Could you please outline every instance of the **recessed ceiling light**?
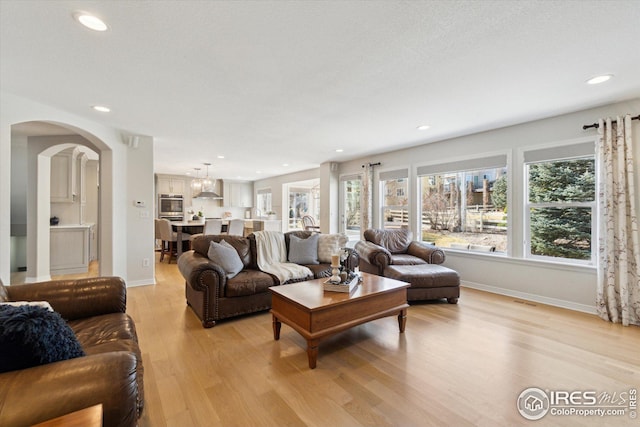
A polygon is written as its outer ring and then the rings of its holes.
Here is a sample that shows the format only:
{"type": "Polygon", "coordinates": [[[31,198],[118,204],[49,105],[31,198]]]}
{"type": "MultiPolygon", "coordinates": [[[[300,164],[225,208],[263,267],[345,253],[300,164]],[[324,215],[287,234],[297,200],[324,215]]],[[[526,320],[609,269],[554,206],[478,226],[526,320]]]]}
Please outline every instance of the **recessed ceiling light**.
{"type": "Polygon", "coordinates": [[[109,28],[102,20],[95,16],[85,12],[79,12],[74,15],[75,19],[79,22],[84,26],[95,31],[105,31],[109,28]]]}
{"type": "Polygon", "coordinates": [[[217,158],[219,159],[223,159],[226,157],[223,155],[218,155],[217,158]]]}
{"type": "Polygon", "coordinates": [[[608,74],[604,75],[596,76],[588,80],[587,81],[586,83],[591,85],[605,82],[611,79],[614,76],[611,74],[608,74]]]}
{"type": "Polygon", "coordinates": [[[339,153],[345,152],[344,151],[344,149],[336,149],[335,151],[339,153]]]}
{"type": "Polygon", "coordinates": [[[421,125],[416,128],[419,130],[426,130],[430,128],[430,126],[428,125],[421,125]]]}
{"type": "Polygon", "coordinates": [[[281,166],[286,167],[290,166],[289,165],[288,163],[285,163],[281,166]]]}
{"type": "Polygon", "coordinates": [[[97,111],[106,113],[111,111],[109,107],[99,105],[96,105],[92,106],[92,108],[97,111]]]}
{"type": "Polygon", "coordinates": [[[258,171],[257,169],[256,174],[260,174],[263,172],[259,170],[258,171]]]}

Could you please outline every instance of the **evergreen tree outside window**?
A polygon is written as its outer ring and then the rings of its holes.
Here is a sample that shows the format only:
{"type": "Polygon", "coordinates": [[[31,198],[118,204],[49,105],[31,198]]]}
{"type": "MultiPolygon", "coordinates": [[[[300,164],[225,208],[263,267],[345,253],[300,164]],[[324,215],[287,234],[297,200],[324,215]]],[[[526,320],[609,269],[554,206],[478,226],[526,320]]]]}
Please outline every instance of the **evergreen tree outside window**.
{"type": "Polygon", "coordinates": [[[526,254],[531,257],[542,257],[578,263],[591,263],[594,259],[596,183],[595,174],[595,159],[593,155],[584,157],[533,162],[526,164],[527,187],[528,191],[525,213],[528,226],[528,237],[526,241],[526,254]]]}

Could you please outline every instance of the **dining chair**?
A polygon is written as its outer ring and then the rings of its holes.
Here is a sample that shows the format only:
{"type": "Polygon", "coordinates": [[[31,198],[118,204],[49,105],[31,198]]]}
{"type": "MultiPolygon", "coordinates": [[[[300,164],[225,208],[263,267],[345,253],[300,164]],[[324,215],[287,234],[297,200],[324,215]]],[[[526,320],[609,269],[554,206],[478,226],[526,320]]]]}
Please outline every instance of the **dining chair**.
{"type": "Polygon", "coordinates": [[[227,234],[229,235],[244,236],[244,220],[240,219],[233,219],[229,221],[228,230],[227,234]]]}
{"type": "Polygon", "coordinates": [[[204,231],[202,232],[206,235],[218,235],[222,233],[222,220],[220,219],[207,219],[205,222],[204,231]]]}
{"type": "Polygon", "coordinates": [[[155,251],[161,251],[163,243],[160,231],[161,224],[159,223],[160,219],[156,218],[154,218],[154,223],[155,239],[154,243],[155,251]],[[159,246],[158,241],[160,241],[160,245],[159,246]]]}
{"type": "Polygon", "coordinates": [[[218,235],[222,234],[222,219],[207,219],[203,228],[203,232],[191,235],[190,240],[190,245],[193,249],[193,240],[199,236],[208,235],[218,235]]]}
{"type": "MultiPolygon", "coordinates": [[[[168,254],[169,256],[168,263],[170,263],[175,254],[177,257],[177,232],[173,231],[172,222],[167,219],[160,219],[159,221],[161,238],[163,242],[162,247],[160,261],[161,263],[163,260],[165,255],[168,254]]],[[[190,240],[190,234],[182,232],[182,239],[183,243],[190,240]]]]}
{"type": "Polygon", "coordinates": [[[301,219],[304,230],[309,231],[315,231],[320,232],[320,226],[316,224],[315,218],[310,215],[303,215],[301,219]]]}

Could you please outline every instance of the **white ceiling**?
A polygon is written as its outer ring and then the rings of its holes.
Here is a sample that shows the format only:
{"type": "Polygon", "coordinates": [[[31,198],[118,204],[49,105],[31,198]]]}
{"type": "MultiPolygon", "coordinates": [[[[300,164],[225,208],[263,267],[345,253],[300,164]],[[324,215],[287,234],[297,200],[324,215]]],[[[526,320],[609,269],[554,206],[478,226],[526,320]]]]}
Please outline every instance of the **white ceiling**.
{"type": "Polygon", "coordinates": [[[195,1],[116,1],[0,0],[0,89],[130,132],[155,137],[155,172],[183,174],[210,161],[212,175],[223,178],[254,179],[317,167],[321,162],[340,161],[431,142],[620,101],[640,96],[640,1],[195,1]],[[71,18],[78,9],[95,13],[109,25],[109,31],[100,34],[83,28],[71,18]],[[588,77],[613,72],[615,78],[601,85],[585,85],[588,77]],[[97,113],[88,107],[99,103],[111,107],[112,113],[97,113]],[[424,123],[432,126],[427,132],[415,129],[424,123]]]}

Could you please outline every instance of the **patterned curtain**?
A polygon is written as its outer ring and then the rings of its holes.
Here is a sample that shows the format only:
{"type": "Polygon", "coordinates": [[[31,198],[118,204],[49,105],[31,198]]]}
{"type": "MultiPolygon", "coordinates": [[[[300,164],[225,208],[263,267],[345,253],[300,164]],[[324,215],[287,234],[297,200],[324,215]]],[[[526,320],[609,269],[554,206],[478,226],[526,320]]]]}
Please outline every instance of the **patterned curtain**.
{"type": "Polygon", "coordinates": [[[640,325],[640,249],[638,233],[638,224],[634,205],[636,198],[634,187],[634,178],[632,148],[631,118],[629,114],[622,119],[618,117],[614,123],[609,119],[599,121],[597,146],[599,173],[599,256],[597,294],[597,308],[599,316],[606,320],[627,326],[631,324],[640,325]]]}

